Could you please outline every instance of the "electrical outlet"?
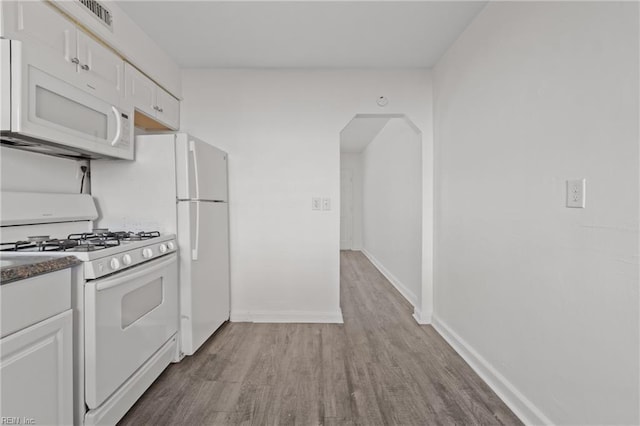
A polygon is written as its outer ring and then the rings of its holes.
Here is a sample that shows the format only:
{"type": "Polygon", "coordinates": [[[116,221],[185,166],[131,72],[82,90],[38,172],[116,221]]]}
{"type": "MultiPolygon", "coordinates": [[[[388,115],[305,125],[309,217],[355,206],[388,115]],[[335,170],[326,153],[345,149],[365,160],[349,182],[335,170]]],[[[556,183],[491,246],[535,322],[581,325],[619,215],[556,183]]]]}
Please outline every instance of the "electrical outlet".
{"type": "Polygon", "coordinates": [[[312,210],[321,210],[321,204],[322,202],[320,197],[313,197],[312,200],[312,210]]]}
{"type": "Polygon", "coordinates": [[[322,201],[322,210],[328,211],[331,210],[331,199],[329,198],[323,198],[322,201]]]}
{"type": "Polygon", "coordinates": [[[566,206],[569,208],[585,208],[586,179],[576,179],[574,180],[567,180],[567,195],[566,206]]]}

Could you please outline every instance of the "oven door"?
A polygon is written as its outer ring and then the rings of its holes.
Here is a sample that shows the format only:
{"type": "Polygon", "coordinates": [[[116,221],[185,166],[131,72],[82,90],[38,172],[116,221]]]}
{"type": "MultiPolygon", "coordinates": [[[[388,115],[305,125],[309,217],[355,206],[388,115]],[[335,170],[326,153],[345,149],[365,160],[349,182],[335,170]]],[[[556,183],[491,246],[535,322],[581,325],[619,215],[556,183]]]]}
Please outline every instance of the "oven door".
{"type": "MultiPolygon", "coordinates": [[[[67,68],[60,69],[57,58],[47,58],[52,54],[45,49],[37,50],[16,41],[3,40],[3,46],[10,42],[11,70],[11,123],[10,134],[21,141],[40,141],[91,157],[111,157],[127,159],[133,159],[133,145],[131,141],[132,115],[121,111],[113,102],[104,100],[78,87],[81,83],[79,74],[67,68]]],[[[7,130],[3,127],[3,134],[7,130]]]]}
{"type": "Polygon", "coordinates": [[[86,282],[85,294],[85,392],[86,402],[90,409],[98,407],[120,386],[177,332],[178,316],[178,289],[177,256],[175,253],[104,278],[86,282]]]}

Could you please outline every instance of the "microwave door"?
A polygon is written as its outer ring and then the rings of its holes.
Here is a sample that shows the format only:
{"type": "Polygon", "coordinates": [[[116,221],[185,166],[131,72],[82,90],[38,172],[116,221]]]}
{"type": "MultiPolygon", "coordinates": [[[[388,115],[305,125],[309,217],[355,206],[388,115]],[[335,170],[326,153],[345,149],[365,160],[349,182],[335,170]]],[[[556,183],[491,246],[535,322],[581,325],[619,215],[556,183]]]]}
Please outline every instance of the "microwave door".
{"type": "Polygon", "coordinates": [[[107,146],[113,143],[119,137],[118,132],[121,128],[119,113],[114,107],[107,104],[87,93],[49,75],[36,68],[29,67],[28,78],[29,92],[27,96],[28,108],[28,115],[22,119],[23,130],[26,134],[32,129],[35,136],[46,136],[39,133],[42,131],[47,132],[56,131],[63,133],[66,138],[78,138],[81,144],[92,144],[107,146]]]}
{"type": "Polygon", "coordinates": [[[45,68],[41,57],[21,48],[21,44],[11,41],[11,133],[14,139],[20,138],[29,141],[39,141],[62,147],[68,150],[84,153],[89,157],[104,157],[133,158],[132,146],[122,146],[122,135],[129,127],[124,125],[125,117],[118,108],[98,98],[74,85],[73,75],[64,75],[66,81],[56,75],[56,69],[45,68]]]}

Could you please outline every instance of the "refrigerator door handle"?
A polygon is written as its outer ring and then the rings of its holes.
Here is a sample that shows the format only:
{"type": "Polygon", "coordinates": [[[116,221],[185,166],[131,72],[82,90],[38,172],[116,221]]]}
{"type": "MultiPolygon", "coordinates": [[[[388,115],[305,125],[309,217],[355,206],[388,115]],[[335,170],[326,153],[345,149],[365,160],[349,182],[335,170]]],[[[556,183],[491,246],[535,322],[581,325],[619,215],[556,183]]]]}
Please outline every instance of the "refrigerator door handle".
{"type": "Polygon", "coordinates": [[[194,178],[196,195],[195,198],[198,199],[200,198],[199,183],[199,179],[198,166],[196,148],[195,141],[190,139],[189,144],[189,150],[192,156],[193,160],[194,170],[193,169],[194,174],[194,178]]]}
{"type": "Polygon", "coordinates": [[[195,202],[196,208],[196,219],[195,224],[196,228],[195,231],[194,244],[195,248],[192,248],[192,252],[191,256],[193,261],[197,261],[198,259],[200,228],[200,210],[201,202],[195,202]]]}

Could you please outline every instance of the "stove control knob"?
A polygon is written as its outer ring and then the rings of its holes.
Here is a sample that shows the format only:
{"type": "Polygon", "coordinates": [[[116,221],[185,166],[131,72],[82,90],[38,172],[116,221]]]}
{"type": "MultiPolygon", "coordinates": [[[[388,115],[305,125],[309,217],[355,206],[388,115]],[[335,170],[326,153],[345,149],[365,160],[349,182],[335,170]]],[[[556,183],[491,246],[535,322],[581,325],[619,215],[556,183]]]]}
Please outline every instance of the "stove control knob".
{"type": "Polygon", "coordinates": [[[175,247],[174,243],[170,241],[170,242],[167,243],[167,246],[169,250],[174,250],[175,248],[175,247]]]}
{"type": "Polygon", "coordinates": [[[166,244],[163,243],[159,245],[159,249],[160,253],[166,253],[168,249],[166,244]]]}
{"type": "Polygon", "coordinates": [[[120,261],[116,258],[112,258],[110,261],[109,266],[110,264],[111,269],[116,270],[120,268],[120,261]]]}
{"type": "Polygon", "coordinates": [[[143,258],[148,259],[152,257],[153,255],[153,253],[152,249],[148,248],[145,248],[142,250],[142,254],[143,258]]]}
{"type": "Polygon", "coordinates": [[[131,255],[127,254],[126,254],[122,257],[122,261],[124,265],[128,265],[127,266],[132,264],[132,259],[131,255]]]}

